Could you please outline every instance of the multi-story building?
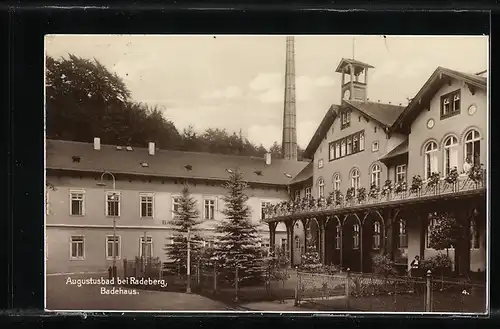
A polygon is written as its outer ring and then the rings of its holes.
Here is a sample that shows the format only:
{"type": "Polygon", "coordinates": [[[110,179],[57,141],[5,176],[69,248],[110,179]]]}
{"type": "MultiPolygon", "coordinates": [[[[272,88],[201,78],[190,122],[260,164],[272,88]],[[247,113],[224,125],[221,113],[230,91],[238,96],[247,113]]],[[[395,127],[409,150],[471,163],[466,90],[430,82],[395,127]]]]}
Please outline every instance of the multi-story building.
{"type": "MultiPolygon", "coordinates": [[[[291,179],[304,169],[308,163],[300,161],[272,159],[270,153],[263,158],[158,150],[152,142],[147,148],[135,148],[123,146],[101,145],[100,138],[95,138],[94,143],[46,140],[46,182],[55,189],[47,188],[46,203],[46,263],[47,273],[97,272],[104,271],[111,265],[115,255],[118,269],[122,266],[122,259],[131,259],[143,255],[158,257],[164,261],[168,259],[164,250],[166,244],[172,243],[172,232],[168,224],[173,215],[173,210],[184,185],[188,184],[191,194],[196,201],[202,222],[198,227],[199,233],[208,244],[212,241],[216,225],[224,218],[222,212],[224,204],[222,197],[228,192],[223,186],[232,170],[239,169],[248,183],[249,206],[252,210],[251,222],[258,224],[265,244],[269,244],[268,226],[262,222],[264,206],[279,200],[286,200],[291,179]],[[113,221],[117,230],[114,234],[113,221]]],[[[287,245],[284,224],[276,229],[278,244],[287,245]]]]}
{"type": "Polygon", "coordinates": [[[487,84],[486,73],[470,74],[438,67],[407,106],[374,102],[367,97],[369,65],[355,60],[342,59],[336,71],[342,75],[342,103],[330,107],[306,149],[304,156],[313,161],[293,180],[291,189],[296,198],[308,197],[328,199],[309,206],[280,207],[274,207],[268,220],[273,244],[274,225],[285,222],[291,259],[297,265],[306,243],[312,243],[318,248],[324,263],[333,264],[356,271],[370,271],[372,267],[372,255],[386,252],[394,260],[408,265],[417,254],[424,259],[437,253],[429,245],[429,234],[433,226],[430,214],[449,211],[465,226],[469,237],[447,250],[457,272],[484,271],[486,264],[486,187],[484,170],[473,180],[469,174],[474,165],[487,165],[487,84]],[[445,179],[456,167],[459,176],[456,182],[445,179]],[[422,181],[422,188],[411,193],[411,185],[418,186],[419,176],[422,181]],[[336,191],[342,192],[343,200],[335,203],[336,191]],[[352,192],[352,200],[347,197],[352,192]]]}

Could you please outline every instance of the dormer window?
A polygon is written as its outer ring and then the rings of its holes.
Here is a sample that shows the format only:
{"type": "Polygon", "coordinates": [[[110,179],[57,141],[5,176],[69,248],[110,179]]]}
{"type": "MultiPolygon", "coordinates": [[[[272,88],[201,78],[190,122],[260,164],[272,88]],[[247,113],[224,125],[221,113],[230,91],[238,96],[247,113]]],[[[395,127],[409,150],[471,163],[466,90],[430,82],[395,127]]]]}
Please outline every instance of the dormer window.
{"type": "Polygon", "coordinates": [[[461,100],[460,89],[455,91],[454,91],[445,95],[441,96],[441,119],[443,119],[459,114],[461,109],[461,100]]]}

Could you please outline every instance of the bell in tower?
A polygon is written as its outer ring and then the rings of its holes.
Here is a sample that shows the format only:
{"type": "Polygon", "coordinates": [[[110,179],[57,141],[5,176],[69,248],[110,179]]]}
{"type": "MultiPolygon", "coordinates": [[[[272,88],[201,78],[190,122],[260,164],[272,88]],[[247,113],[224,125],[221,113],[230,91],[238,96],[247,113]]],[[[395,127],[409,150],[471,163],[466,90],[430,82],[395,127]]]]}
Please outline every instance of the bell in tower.
{"type": "Polygon", "coordinates": [[[374,68],[373,66],[356,60],[343,58],[340,62],[335,72],[341,73],[342,77],[341,90],[341,100],[353,100],[367,102],[368,68],[374,68]]]}

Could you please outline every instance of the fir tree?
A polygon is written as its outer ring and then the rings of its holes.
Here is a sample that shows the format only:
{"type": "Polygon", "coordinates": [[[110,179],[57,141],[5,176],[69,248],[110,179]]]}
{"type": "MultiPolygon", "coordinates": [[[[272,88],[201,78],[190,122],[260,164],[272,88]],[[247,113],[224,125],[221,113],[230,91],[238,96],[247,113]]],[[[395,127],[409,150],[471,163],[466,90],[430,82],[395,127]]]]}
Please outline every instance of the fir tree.
{"type": "Polygon", "coordinates": [[[173,212],[173,219],[169,222],[174,232],[172,237],[167,239],[174,241],[172,244],[167,243],[164,249],[168,257],[176,263],[182,273],[186,273],[187,261],[187,246],[188,230],[190,236],[191,262],[192,266],[196,260],[197,261],[201,253],[201,245],[202,241],[196,233],[196,227],[200,222],[199,213],[197,209],[196,200],[191,197],[187,184],[183,189],[177,205],[173,212]]]}
{"type": "Polygon", "coordinates": [[[225,278],[231,282],[234,282],[236,268],[238,268],[238,274],[239,282],[243,283],[263,279],[264,270],[262,262],[263,260],[263,251],[260,246],[261,240],[255,225],[251,223],[250,218],[251,211],[247,204],[248,198],[244,191],[248,186],[243,180],[241,172],[235,171],[231,175],[225,187],[228,191],[227,195],[223,198],[225,206],[222,212],[226,218],[217,228],[218,238],[216,242],[215,257],[219,263],[219,268],[223,269],[223,274],[225,278]]]}

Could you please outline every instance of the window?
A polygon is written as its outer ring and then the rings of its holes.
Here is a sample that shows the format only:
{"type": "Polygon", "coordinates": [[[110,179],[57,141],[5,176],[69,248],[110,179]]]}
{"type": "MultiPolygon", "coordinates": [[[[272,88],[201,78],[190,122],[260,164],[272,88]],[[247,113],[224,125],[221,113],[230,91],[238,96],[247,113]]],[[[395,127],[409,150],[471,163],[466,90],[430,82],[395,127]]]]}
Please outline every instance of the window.
{"type": "Polygon", "coordinates": [[[350,126],[350,113],[349,111],[345,111],[341,113],[341,129],[344,129],[350,126]]]}
{"type": "Polygon", "coordinates": [[[363,131],[361,132],[360,133],[360,147],[359,145],[360,151],[362,151],[364,150],[364,131],[363,131]]]}
{"type": "Polygon", "coordinates": [[[84,214],[84,191],[70,191],[70,215],[75,216],[83,216],[84,214]]]}
{"type": "Polygon", "coordinates": [[[436,225],[438,221],[436,218],[432,217],[433,218],[429,219],[427,228],[426,237],[426,248],[431,248],[430,245],[430,236],[434,226],[436,225]]]}
{"type": "Polygon", "coordinates": [[[331,162],[334,158],[335,160],[335,146],[332,142],[332,144],[330,144],[329,149],[329,159],[331,162]]]}
{"type": "Polygon", "coordinates": [[[381,227],[380,222],[376,221],[373,224],[373,246],[372,244],[373,249],[380,249],[381,241],[381,227]]]}
{"type": "Polygon", "coordinates": [[[281,241],[281,249],[284,251],[288,251],[288,247],[287,240],[286,238],[282,238],[281,241]]]}
{"type": "Polygon", "coordinates": [[[205,198],[204,201],[204,219],[207,220],[214,220],[215,218],[215,214],[216,202],[215,198],[205,198]]]}
{"type": "Polygon", "coordinates": [[[353,154],[352,153],[352,139],[353,138],[349,137],[347,139],[347,155],[353,154]]]}
{"type": "Polygon", "coordinates": [[[359,150],[359,134],[357,134],[353,136],[353,153],[355,153],[359,152],[360,148],[359,150]]]}
{"type": "Polygon", "coordinates": [[[318,179],[318,196],[319,198],[324,197],[324,180],[322,177],[318,179]]]}
{"type": "Polygon", "coordinates": [[[375,186],[380,186],[380,179],[381,169],[379,164],[375,164],[372,166],[371,175],[371,183],[372,185],[375,184],[375,186]]]}
{"type": "Polygon", "coordinates": [[[70,249],[71,247],[70,254],[70,258],[72,259],[79,260],[83,260],[85,256],[84,251],[84,236],[72,236],[70,242],[70,249]]]}
{"type": "Polygon", "coordinates": [[[334,175],[333,182],[333,190],[335,191],[339,191],[340,189],[341,180],[339,172],[334,175]]]}
{"type": "Polygon", "coordinates": [[[146,240],[144,236],[141,236],[140,241],[140,257],[144,257],[143,256],[147,258],[153,257],[153,246],[152,237],[147,235],[146,240]]]}
{"type": "Polygon", "coordinates": [[[337,223],[336,230],[335,243],[335,247],[337,250],[341,249],[341,226],[338,224],[337,223]]]}
{"type": "Polygon", "coordinates": [[[174,216],[178,210],[180,206],[181,198],[180,196],[173,196],[172,199],[172,211],[174,212],[174,216]]]}
{"type": "Polygon", "coordinates": [[[340,156],[342,157],[346,155],[346,142],[347,141],[343,140],[341,142],[341,152],[340,156]]]}
{"type": "Polygon", "coordinates": [[[452,136],[450,136],[445,140],[444,147],[444,171],[443,171],[445,175],[448,175],[453,168],[458,168],[458,141],[456,137],[452,136]]]}
{"type": "Polygon", "coordinates": [[[121,243],[120,239],[121,240],[119,236],[107,236],[106,239],[106,257],[108,260],[114,258],[115,255],[118,260],[120,257],[121,243]]]}
{"type": "Polygon", "coordinates": [[[472,218],[470,221],[470,245],[471,249],[479,249],[479,231],[477,226],[477,222],[475,218],[472,218]]]}
{"type": "Polygon", "coordinates": [[[426,145],[425,150],[425,179],[429,179],[432,173],[434,173],[438,171],[437,145],[435,142],[431,141],[426,145]]]}
{"type": "Polygon", "coordinates": [[[340,142],[336,142],[335,145],[335,158],[340,158],[341,155],[340,142]]]}
{"type": "Polygon", "coordinates": [[[106,193],[106,216],[115,217],[119,217],[120,215],[120,194],[117,192],[111,191],[106,193]]]}
{"type": "Polygon", "coordinates": [[[359,249],[360,239],[360,228],[359,224],[354,224],[353,227],[353,249],[359,249]]]}
{"type": "Polygon", "coordinates": [[[353,187],[356,193],[360,186],[360,177],[359,170],[357,169],[353,169],[351,172],[351,187],[353,187]]]}
{"type": "Polygon", "coordinates": [[[266,207],[271,205],[271,202],[266,201],[262,201],[261,204],[261,220],[266,218],[265,211],[266,207]]]}
{"type": "Polygon", "coordinates": [[[295,236],[295,246],[296,250],[300,250],[301,245],[300,242],[300,238],[297,236],[295,236]]]}
{"type": "Polygon", "coordinates": [[[373,142],[372,143],[372,152],[377,152],[379,149],[379,142],[377,141],[373,142]]]}
{"type": "Polygon", "coordinates": [[[140,195],[141,209],[141,217],[147,217],[152,218],[153,216],[154,197],[153,193],[141,193],[140,195]]]}
{"type": "Polygon", "coordinates": [[[461,109],[461,100],[460,89],[445,95],[441,96],[441,119],[443,119],[459,114],[461,109]]]}
{"type": "Polygon", "coordinates": [[[374,129],[374,133],[377,133],[377,126],[375,126],[374,129]]]}
{"type": "Polygon", "coordinates": [[[295,193],[295,199],[296,201],[300,199],[300,190],[296,190],[295,193]]]}
{"type": "Polygon", "coordinates": [[[400,165],[396,166],[396,183],[398,183],[406,181],[406,165],[404,164],[402,165],[400,165]]]}
{"type": "Polygon", "coordinates": [[[466,134],[465,141],[465,160],[467,160],[468,159],[471,164],[475,165],[479,165],[480,163],[480,135],[478,131],[474,129],[472,129],[466,134]]]}
{"type": "Polygon", "coordinates": [[[318,160],[318,167],[319,169],[323,168],[323,159],[319,159],[321,160],[318,160]]]}
{"type": "Polygon", "coordinates": [[[406,221],[402,219],[400,219],[399,222],[399,248],[407,248],[408,246],[408,238],[406,226],[406,221]]]}
{"type": "Polygon", "coordinates": [[[311,187],[306,187],[305,190],[305,197],[308,199],[312,198],[311,197],[311,187]]]}

